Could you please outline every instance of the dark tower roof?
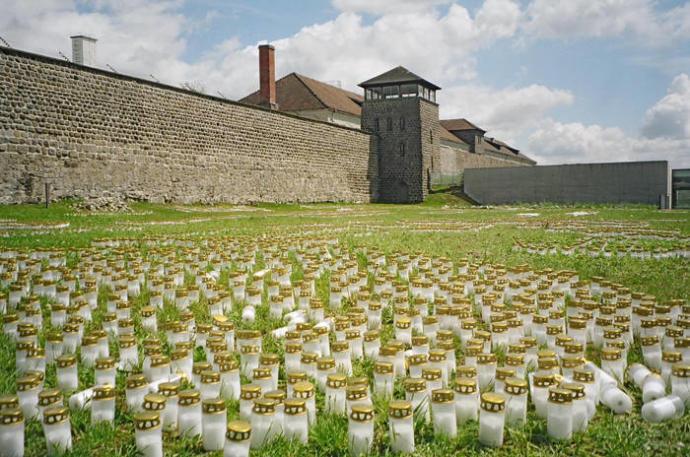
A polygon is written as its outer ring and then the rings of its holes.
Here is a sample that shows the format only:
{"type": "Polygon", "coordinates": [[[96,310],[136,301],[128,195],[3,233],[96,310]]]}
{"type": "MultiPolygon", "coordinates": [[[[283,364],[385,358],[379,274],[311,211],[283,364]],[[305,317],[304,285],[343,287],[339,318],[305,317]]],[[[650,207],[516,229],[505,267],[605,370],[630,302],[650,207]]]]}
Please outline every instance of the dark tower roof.
{"type": "Polygon", "coordinates": [[[402,66],[398,66],[382,74],[359,84],[360,87],[365,88],[373,86],[381,86],[390,84],[411,83],[418,83],[434,90],[440,90],[441,88],[430,82],[411,72],[402,66]]]}

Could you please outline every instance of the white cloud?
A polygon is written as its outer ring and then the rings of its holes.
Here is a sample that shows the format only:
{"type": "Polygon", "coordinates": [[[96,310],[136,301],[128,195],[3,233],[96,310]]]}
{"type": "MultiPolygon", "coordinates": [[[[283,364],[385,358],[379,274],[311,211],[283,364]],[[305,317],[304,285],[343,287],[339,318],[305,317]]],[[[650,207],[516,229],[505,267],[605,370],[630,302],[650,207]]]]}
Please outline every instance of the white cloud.
{"type": "Polygon", "coordinates": [[[679,139],[680,138],[690,138],[690,77],[683,73],[674,78],[666,96],[664,97],[646,112],[642,129],[643,136],[650,138],[658,138],[662,137],[679,139]]]}
{"type": "Polygon", "coordinates": [[[655,0],[533,0],[526,8],[527,20],[524,25],[524,29],[527,34],[534,37],[564,39],[594,37],[609,37],[627,35],[635,36],[642,42],[653,45],[672,44],[678,39],[690,38],[690,5],[684,5],[662,11],[655,0]]]}
{"type": "Polygon", "coordinates": [[[486,130],[488,135],[493,136],[508,142],[514,142],[527,131],[537,126],[547,112],[555,107],[571,105],[574,100],[573,94],[567,90],[553,89],[540,85],[534,84],[524,87],[497,90],[487,86],[471,84],[448,88],[440,93],[440,104],[443,118],[465,117],[486,130]]]}
{"type": "Polygon", "coordinates": [[[604,127],[597,125],[585,125],[581,123],[562,123],[547,118],[528,138],[528,155],[543,164],[604,162],[654,160],[668,160],[673,168],[690,167],[690,138],[667,138],[651,139],[643,137],[633,137],[616,127],[604,127]]]}
{"type": "Polygon", "coordinates": [[[339,10],[347,12],[360,12],[378,15],[390,14],[400,12],[420,11],[436,5],[447,4],[454,0],[332,0],[332,5],[339,10]]]}

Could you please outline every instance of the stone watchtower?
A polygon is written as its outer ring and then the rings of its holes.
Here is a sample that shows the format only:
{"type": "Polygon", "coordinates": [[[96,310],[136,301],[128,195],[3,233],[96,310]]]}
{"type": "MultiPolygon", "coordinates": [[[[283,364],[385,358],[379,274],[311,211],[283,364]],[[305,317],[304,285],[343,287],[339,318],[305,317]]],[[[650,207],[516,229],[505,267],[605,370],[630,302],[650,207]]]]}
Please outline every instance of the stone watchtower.
{"type": "Polygon", "coordinates": [[[365,99],[362,106],[361,128],[373,133],[371,149],[376,154],[377,186],[374,199],[379,202],[396,203],[416,203],[424,201],[428,190],[433,157],[439,157],[439,114],[436,93],[440,88],[400,66],[358,85],[365,90],[365,99]]]}

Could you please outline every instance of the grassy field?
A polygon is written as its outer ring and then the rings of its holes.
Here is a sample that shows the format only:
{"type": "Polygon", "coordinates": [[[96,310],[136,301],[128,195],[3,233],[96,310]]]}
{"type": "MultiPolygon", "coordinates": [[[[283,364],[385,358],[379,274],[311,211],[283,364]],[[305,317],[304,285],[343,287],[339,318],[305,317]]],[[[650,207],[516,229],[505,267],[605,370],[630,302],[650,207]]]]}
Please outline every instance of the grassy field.
{"type": "MultiPolygon", "coordinates": [[[[346,249],[354,250],[362,246],[377,247],[387,254],[399,250],[444,257],[512,266],[527,264],[531,269],[577,270],[583,279],[600,276],[638,291],[655,295],[661,303],[674,298],[690,301],[690,259],[670,258],[643,261],[628,257],[600,257],[553,255],[541,256],[513,250],[514,242],[571,244],[588,236],[572,227],[611,227],[614,222],[627,230],[677,231],[678,238],[690,237],[690,211],[659,211],[651,207],[615,206],[561,207],[555,206],[478,208],[447,191],[432,194],[424,204],[411,206],[331,204],[258,205],[253,207],[133,204],[132,213],[92,214],[75,211],[70,202],[55,203],[48,210],[40,205],[0,206],[0,247],[22,250],[49,247],[68,249],[89,246],[93,240],[103,238],[146,238],[187,236],[196,239],[230,236],[270,237],[303,234],[333,235],[346,249]],[[579,217],[572,214],[577,211],[590,213],[579,217]]],[[[469,424],[459,429],[456,441],[435,437],[431,425],[415,424],[416,456],[452,455],[588,455],[605,456],[690,455],[690,416],[658,425],[645,423],[640,416],[641,392],[630,382],[624,386],[635,402],[632,415],[616,415],[601,405],[586,433],[576,434],[571,442],[554,442],[547,437],[545,421],[536,418],[531,406],[524,429],[507,429],[503,448],[485,449],[477,442],[477,424],[469,424]]],[[[103,425],[91,427],[89,412],[72,412],[73,450],[70,455],[136,455],[131,415],[117,411],[114,428],[103,425]]],[[[347,456],[347,419],[323,414],[311,430],[308,446],[280,439],[251,455],[262,456],[347,456]]],[[[0,394],[15,392],[14,343],[0,333],[0,394]]],[[[387,400],[375,399],[376,413],[374,455],[391,455],[386,418],[387,400]]],[[[26,456],[45,455],[45,441],[38,421],[27,422],[26,456]]],[[[203,452],[199,438],[166,440],[166,455],[196,455],[203,452]]],[[[267,330],[285,322],[269,318],[266,298],[252,327],[267,330]]],[[[372,377],[372,362],[354,362],[355,375],[372,377]]],[[[264,341],[266,350],[282,354],[282,343],[268,336],[264,341]]],[[[93,370],[80,370],[80,388],[93,384],[93,370]]],[[[209,321],[202,303],[192,305],[199,323],[209,321]]],[[[328,280],[322,277],[317,294],[328,304],[328,280]]],[[[108,291],[101,289],[95,323],[103,312],[108,291]]],[[[149,302],[146,288],[133,305],[133,311],[149,302]]],[[[175,313],[174,306],[168,302],[158,316],[162,320],[175,313]]],[[[55,367],[47,368],[45,385],[55,385],[55,367]]],[[[238,418],[238,403],[229,401],[228,419],[238,418]]],[[[629,362],[642,360],[638,344],[629,352],[629,362]]],[[[118,375],[118,403],[124,399],[123,374],[118,375]]],[[[229,316],[240,329],[248,326],[241,322],[239,309],[229,316]]],[[[656,243],[671,246],[674,242],[644,241],[652,248],[656,243]]],[[[44,320],[48,319],[47,301],[43,298],[44,320]]],[[[197,350],[194,360],[203,360],[203,351],[197,350]]],[[[317,407],[323,407],[323,395],[317,395],[317,407]]],[[[220,282],[227,284],[227,272],[222,272],[220,282]]],[[[400,396],[403,387],[398,382],[395,392],[400,396]]],[[[117,353],[117,346],[111,343],[111,353],[117,353]]],[[[391,323],[390,313],[383,318],[391,323]]],[[[598,361],[595,351],[589,355],[598,361]]]]}

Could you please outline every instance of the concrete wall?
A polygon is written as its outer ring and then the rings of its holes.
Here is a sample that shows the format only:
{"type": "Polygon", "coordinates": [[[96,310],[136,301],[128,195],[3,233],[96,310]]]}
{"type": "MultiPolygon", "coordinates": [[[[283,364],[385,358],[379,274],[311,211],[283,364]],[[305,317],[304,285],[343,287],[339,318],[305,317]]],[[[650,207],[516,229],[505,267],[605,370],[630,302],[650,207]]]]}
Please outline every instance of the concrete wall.
{"type": "Polygon", "coordinates": [[[637,203],[658,205],[662,194],[670,195],[670,178],[668,162],[664,161],[605,163],[505,168],[482,168],[465,170],[464,190],[467,195],[482,204],[499,204],[523,202],[594,203],[637,203]]]}
{"type": "Polygon", "coordinates": [[[0,203],[15,203],[41,200],[45,180],[51,182],[53,198],[109,195],[163,202],[205,202],[370,201],[377,175],[369,166],[377,160],[370,153],[370,135],[361,131],[240,104],[147,81],[72,64],[59,60],[0,47],[0,203]]]}
{"type": "Polygon", "coordinates": [[[442,140],[438,156],[433,158],[432,175],[432,185],[458,185],[462,183],[464,170],[472,168],[507,167],[524,166],[528,165],[523,163],[482,154],[471,153],[467,150],[447,145],[442,140]]]}

